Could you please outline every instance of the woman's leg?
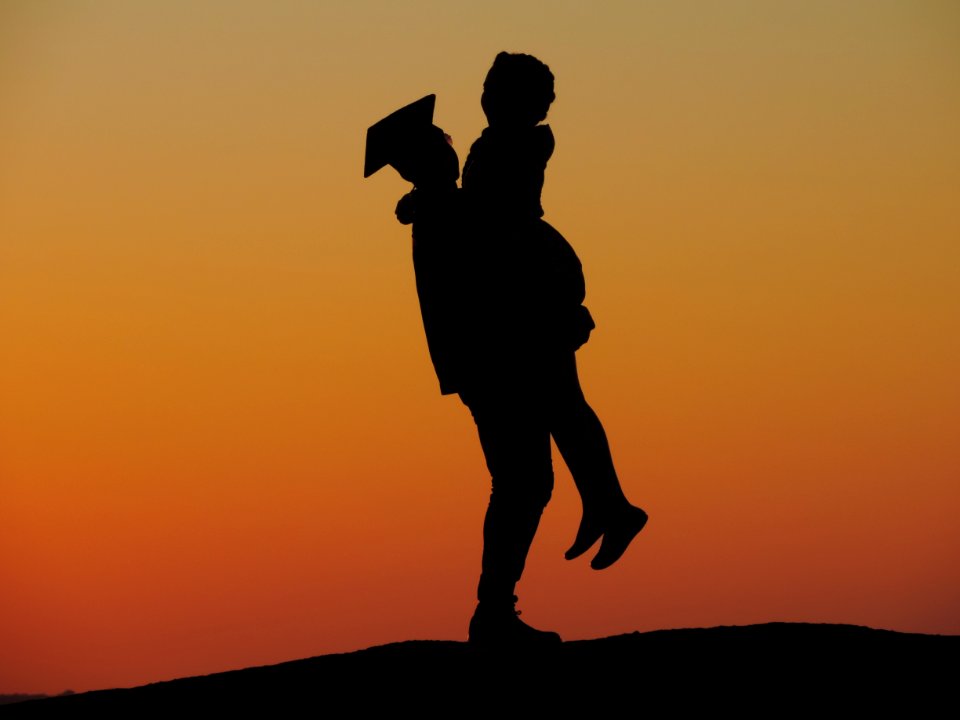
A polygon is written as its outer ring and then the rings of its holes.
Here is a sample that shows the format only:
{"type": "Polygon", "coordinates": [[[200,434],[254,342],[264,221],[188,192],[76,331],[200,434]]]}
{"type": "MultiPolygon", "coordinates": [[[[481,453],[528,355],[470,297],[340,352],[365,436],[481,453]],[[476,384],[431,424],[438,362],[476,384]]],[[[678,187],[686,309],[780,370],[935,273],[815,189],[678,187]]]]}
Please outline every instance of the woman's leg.
{"type": "Polygon", "coordinates": [[[624,494],[615,470],[609,445],[602,423],[586,401],[579,382],[574,352],[558,357],[552,369],[551,378],[552,386],[550,412],[550,429],[562,457],[570,470],[581,498],[583,514],[575,541],[565,555],[569,560],[578,557],[604,536],[606,542],[592,565],[606,567],[617,560],[646,521],[645,512],[631,505],[624,494]]]}

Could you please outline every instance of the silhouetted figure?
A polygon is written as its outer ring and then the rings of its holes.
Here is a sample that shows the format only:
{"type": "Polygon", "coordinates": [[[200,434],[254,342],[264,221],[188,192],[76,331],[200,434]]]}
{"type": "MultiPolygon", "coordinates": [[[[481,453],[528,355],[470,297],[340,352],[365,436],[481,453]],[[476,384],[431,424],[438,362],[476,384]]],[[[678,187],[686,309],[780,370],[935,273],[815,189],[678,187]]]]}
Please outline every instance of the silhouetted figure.
{"type": "Polygon", "coordinates": [[[401,198],[396,209],[397,219],[404,224],[413,224],[413,256],[417,290],[429,351],[443,394],[457,394],[467,371],[469,352],[464,339],[473,323],[466,309],[471,305],[469,285],[470,274],[465,254],[469,239],[463,228],[459,189],[456,184],[459,177],[459,160],[448,136],[432,123],[436,95],[428,95],[383,119],[368,130],[365,164],[365,178],[389,163],[405,179],[414,184],[414,189],[401,198]]]}
{"type": "Polygon", "coordinates": [[[535,638],[553,635],[529,629],[512,615],[514,592],[541,515],[552,493],[551,434],[571,472],[583,502],[583,515],[577,536],[566,557],[573,560],[604,538],[591,566],[602,570],[617,561],[646,522],[646,514],[628,502],[620,487],[603,427],[585,399],[580,386],[574,353],[587,339],[595,324],[583,304],[585,289],[581,265],[573,249],[556,230],[542,219],[541,194],[546,166],[555,146],[550,126],[541,125],[554,98],[554,77],[547,66],[530,55],[499,53],[485,80],[481,103],[489,124],[472,147],[462,172],[465,213],[486,261],[476,265],[488,275],[490,287],[482,368],[459,393],[474,416],[494,486],[485,520],[483,566],[478,592],[479,604],[471,626],[471,641],[535,638]]]}
{"type": "Polygon", "coordinates": [[[515,589],[553,484],[550,440],[553,436],[582,496],[583,514],[577,536],[566,557],[573,560],[603,538],[591,567],[602,569],[617,561],[646,522],[646,513],[627,502],[616,475],[604,429],[581,392],[574,353],[587,340],[595,324],[583,303],[585,292],[581,263],[563,236],[543,220],[540,199],[546,165],[555,147],[551,129],[541,123],[553,99],[553,77],[546,65],[528,55],[499,54],[487,77],[481,102],[490,124],[473,146],[464,168],[463,191],[457,190],[458,160],[447,136],[431,122],[435,97],[431,95],[394,113],[368,130],[365,177],[389,163],[415,186],[396,206],[399,221],[413,224],[413,252],[419,300],[430,353],[443,394],[458,393],[473,415],[492,480],[492,491],[484,523],[484,545],[477,608],[470,624],[470,641],[479,645],[552,644],[560,641],[558,634],[534,629],[518,618],[515,589]]]}

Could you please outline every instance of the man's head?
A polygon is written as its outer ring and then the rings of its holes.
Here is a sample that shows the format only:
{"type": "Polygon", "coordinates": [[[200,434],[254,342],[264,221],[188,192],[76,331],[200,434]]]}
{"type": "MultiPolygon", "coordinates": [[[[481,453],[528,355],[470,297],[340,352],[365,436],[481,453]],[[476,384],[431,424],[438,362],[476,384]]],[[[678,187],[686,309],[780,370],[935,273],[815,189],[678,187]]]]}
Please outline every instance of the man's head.
{"type": "Polygon", "coordinates": [[[429,95],[392,113],[368,129],[364,166],[364,177],[368,177],[386,165],[394,167],[402,177],[418,186],[437,186],[454,184],[459,176],[459,160],[447,135],[432,123],[436,95],[429,95]]]}
{"type": "Polygon", "coordinates": [[[533,56],[525,54],[501,52],[497,56],[485,79],[481,104],[490,125],[532,126],[541,122],[546,118],[549,107],[554,100],[554,77],[548,66],[533,56]]]}
{"type": "Polygon", "coordinates": [[[411,132],[402,144],[398,144],[392,153],[388,162],[406,180],[419,187],[441,187],[455,184],[459,176],[459,159],[452,145],[451,138],[435,125],[430,125],[411,132]]]}

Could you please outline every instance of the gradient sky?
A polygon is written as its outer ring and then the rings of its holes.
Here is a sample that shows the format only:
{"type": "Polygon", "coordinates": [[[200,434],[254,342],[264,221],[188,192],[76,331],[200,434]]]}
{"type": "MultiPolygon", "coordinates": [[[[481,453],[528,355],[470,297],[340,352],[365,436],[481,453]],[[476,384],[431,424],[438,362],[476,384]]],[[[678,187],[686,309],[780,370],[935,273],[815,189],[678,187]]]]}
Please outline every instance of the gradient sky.
{"type": "Polygon", "coordinates": [[[392,207],[408,186],[390,170],[362,179],[364,128],[393,109],[433,91],[438,94],[436,122],[452,135],[462,158],[485,124],[478,102],[484,73],[499,50],[535,53],[556,72],[558,98],[548,118],[558,140],[543,196],[546,216],[572,243],[583,260],[596,332],[579,354],[584,390],[606,426],[626,493],[652,515],[649,526],[621,562],[601,574],[561,557],[576,532],[580,506],[563,465],[519,591],[525,620],[573,639],[660,628],[782,621],[843,622],[914,632],[960,633],[960,66],[960,6],[950,0],[659,2],[80,1],[0,2],[0,692],[53,692],[130,685],[418,638],[465,639],[479,569],[480,527],[490,485],[470,415],[456,398],[441,398],[426,351],[413,282],[409,229],[394,222],[392,207]]]}

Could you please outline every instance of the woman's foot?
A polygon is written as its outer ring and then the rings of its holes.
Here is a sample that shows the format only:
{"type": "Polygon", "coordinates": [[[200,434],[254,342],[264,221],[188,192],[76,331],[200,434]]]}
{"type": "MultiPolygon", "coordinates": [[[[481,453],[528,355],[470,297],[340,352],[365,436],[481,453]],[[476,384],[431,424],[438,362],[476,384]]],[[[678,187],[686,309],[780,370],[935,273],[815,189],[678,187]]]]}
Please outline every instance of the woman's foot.
{"type": "Polygon", "coordinates": [[[581,519],[580,525],[573,545],[564,553],[567,560],[572,560],[578,557],[587,551],[600,539],[604,532],[603,525],[597,516],[584,514],[581,519]]]}
{"type": "Polygon", "coordinates": [[[614,513],[608,520],[599,551],[591,562],[591,567],[597,571],[611,566],[620,559],[634,538],[644,527],[648,519],[647,514],[641,509],[630,505],[625,509],[614,513]]]}

